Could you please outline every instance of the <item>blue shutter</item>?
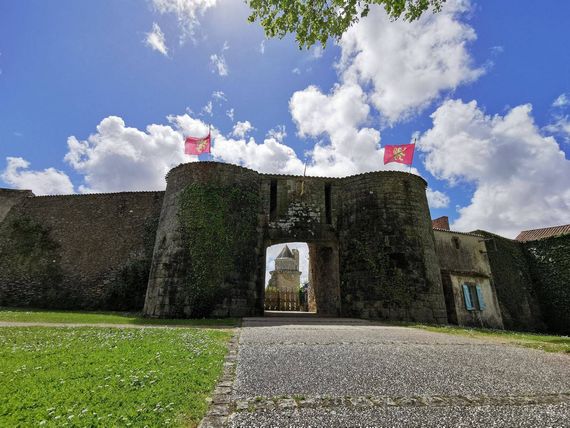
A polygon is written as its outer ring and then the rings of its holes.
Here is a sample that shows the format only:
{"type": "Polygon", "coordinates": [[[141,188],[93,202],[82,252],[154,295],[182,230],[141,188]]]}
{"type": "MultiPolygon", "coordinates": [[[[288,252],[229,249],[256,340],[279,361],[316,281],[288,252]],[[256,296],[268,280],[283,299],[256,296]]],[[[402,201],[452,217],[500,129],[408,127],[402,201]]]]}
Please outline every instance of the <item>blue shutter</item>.
{"type": "Polygon", "coordinates": [[[482,310],[486,308],[483,296],[482,289],[480,285],[476,285],[476,291],[480,310],[482,310]]]}
{"type": "Polygon", "coordinates": [[[475,309],[472,302],[470,293],[469,288],[469,286],[465,284],[463,284],[463,292],[464,296],[465,306],[467,310],[473,310],[475,309]]]}

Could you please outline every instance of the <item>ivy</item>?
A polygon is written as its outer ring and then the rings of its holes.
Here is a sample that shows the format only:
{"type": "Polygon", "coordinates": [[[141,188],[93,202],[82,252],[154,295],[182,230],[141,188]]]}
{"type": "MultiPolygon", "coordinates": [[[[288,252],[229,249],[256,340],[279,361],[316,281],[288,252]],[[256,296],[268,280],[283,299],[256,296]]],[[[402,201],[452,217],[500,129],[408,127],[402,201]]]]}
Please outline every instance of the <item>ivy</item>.
{"type": "Polygon", "coordinates": [[[550,330],[567,335],[570,331],[570,234],[561,236],[528,242],[524,244],[534,281],[546,321],[550,330]]]}
{"type": "Polygon", "coordinates": [[[62,272],[59,263],[59,245],[51,238],[49,229],[28,217],[20,217],[8,222],[6,233],[7,238],[0,247],[0,267],[4,272],[4,276],[15,278],[28,278],[36,280],[41,284],[46,286],[58,284],[62,281],[62,272]]]}
{"type": "Polygon", "coordinates": [[[256,230],[259,201],[259,194],[245,187],[193,183],[185,188],[180,194],[178,215],[182,229],[187,261],[186,283],[192,317],[204,317],[210,314],[216,303],[221,303],[240,279],[246,280],[255,267],[256,259],[250,248],[256,247],[257,234],[256,230]]]}
{"type": "Polygon", "coordinates": [[[395,308],[402,308],[409,312],[411,304],[415,298],[415,294],[414,290],[410,288],[401,269],[395,267],[388,254],[376,250],[369,245],[365,237],[354,237],[350,240],[352,251],[356,255],[355,259],[360,259],[364,264],[364,270],[371,273],[375,280],[367,285],[367,289],[359,292],[365,292],[366,297],[384,301],[389,305],[395,308]]]}

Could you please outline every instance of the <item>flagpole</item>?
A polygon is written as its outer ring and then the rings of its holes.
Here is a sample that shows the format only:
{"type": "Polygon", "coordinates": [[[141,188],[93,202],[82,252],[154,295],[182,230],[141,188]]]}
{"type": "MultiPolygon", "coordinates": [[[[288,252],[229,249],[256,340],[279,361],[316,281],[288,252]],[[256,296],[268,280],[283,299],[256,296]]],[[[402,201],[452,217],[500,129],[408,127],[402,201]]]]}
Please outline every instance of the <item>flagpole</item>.
{"type": "Polygon", "coordinates": [[[417,138],[414,138],[414,150],[412,152],[412,160],[410,164],[409,171],[409,173],[411,173],[413,162],[414,157],[415,153],[415,147],[417,138]]]}

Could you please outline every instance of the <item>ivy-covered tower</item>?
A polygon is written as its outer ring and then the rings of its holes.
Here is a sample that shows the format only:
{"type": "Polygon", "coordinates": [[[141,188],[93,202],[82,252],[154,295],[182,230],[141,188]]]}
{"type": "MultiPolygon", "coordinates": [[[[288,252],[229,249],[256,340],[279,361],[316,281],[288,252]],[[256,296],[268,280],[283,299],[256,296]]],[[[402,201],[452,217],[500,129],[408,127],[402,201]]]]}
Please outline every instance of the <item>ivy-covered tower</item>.
{"type": "Polygon", "coordinates": [[[167,186],[157,232],[144,310],[144,315],[156,317],[246,316],[256,314],[256,284],[258,276],[264,277],[263,266],[258,266],[258,252],[261,245],[259,232],[260,212],[260,174],[251,170],[228,164],[208,162],[182,164],[171,170],[167,176],[167,186]]]}

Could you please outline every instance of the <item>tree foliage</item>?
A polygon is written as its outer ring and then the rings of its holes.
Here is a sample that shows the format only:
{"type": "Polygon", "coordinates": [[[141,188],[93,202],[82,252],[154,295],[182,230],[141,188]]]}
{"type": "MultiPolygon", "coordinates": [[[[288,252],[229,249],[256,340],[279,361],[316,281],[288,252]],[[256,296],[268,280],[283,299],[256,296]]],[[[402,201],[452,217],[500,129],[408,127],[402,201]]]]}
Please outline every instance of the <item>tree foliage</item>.
{"type": "Polygon", "coordinates": [[[417,19],[427,10],[431,8],[434,12],[438,12],[445,0],[245,0],[251,9],[251,15],[247,18],[251,23],[259,21],[263,28],[267,37],[277,37],[281,38],[290,33],[295,33],[300,48],[308,48],[318,42],[325,46],[328,39],[332,38],[338,40],[349,27],[368,15],[371,6],[376,4],[383,6],[389,16],[394,20],[402,17],[405,21],[412,21],[417,19]]]}

